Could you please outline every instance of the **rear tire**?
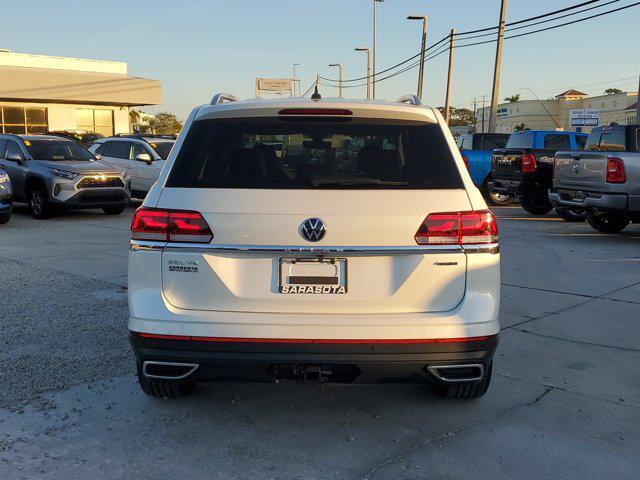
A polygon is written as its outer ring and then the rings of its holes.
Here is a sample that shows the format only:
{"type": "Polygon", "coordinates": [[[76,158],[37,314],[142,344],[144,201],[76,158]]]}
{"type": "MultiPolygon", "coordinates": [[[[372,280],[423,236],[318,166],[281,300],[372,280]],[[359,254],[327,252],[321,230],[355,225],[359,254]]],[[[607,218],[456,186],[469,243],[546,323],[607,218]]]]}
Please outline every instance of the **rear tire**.
{"type": "Polygon", "coordinates": [[[105,207],[103,208],[103,212],[107,215],[118,215],[122,213],[125,209],[124,205],[119,207],[105,207]]]}
{"type": "Polygon", "coordinates": [[[623,213],[612,213],[608,212],[604,213],[596,214],[588,212],[586,216],[589,225],[596,230],[605,233],[617,233],[623,230],[630,222],[628,216],[623,213]]]}
{"type": "Polygon", "coordinates": [[[542,215],[549,213],[553,209],[553,205],[547,200],[543,199],[538,199],[522,198],[520,201],[522,208],[529,213],[533,214],[542,215]]]}
{"type": "Polygon", "coordinates": [[[51,215],[51,208],[48,199],[48,195],[45,187],[40,184],[36,184],[31,189],[29,193],[29,204],[33,218],[38,219],[48,219],[51,215]]]}
{"type": "Polygon", "coordinates": [[[10,219],[12,214],[11,209],[9,211],[4,213],[0,214],[0,224],[6,224],[10,219]]]}
{"type": "Polygon", "coordinates": [[[585,215],[584,211],[580,211],[569,207],[556,207],[555,209],[557,214],[564,220],[568,222],[583,222],[585,219],[585,215]]]}
{"type": "Polygon", "coordinates": [[[439,390],[440,395],[448,399],[473,399],[482,397],[488,390],[491,381],[492,373],[492,363],[486,369],[484,377],[480,382],[474,383],[459,383],[442,386],[439,390]]]}
{"type": "Polygon", "coordinates": [[[196,383],[192,381],[169,381],[149,379],[143,376],[141,365],[137,363],[137,372],[139,384],[143,392],[147,395],[153,397],[165,399],[171,399],[186,396],[193,392],[196,386],[196,383]]]}

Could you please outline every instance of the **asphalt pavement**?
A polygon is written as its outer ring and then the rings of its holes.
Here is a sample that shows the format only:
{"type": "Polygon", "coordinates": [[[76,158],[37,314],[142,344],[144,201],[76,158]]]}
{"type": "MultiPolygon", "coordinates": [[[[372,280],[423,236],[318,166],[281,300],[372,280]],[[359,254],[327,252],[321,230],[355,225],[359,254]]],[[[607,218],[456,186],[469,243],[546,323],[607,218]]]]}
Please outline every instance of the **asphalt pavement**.
{"type": "Polygon", "coordinates": [[[128,230],[132,209],[119,216],[108,217],[98,211],[70,213],[45,221],[32,220],[24,208],[18,208],[9,224],[0,226],[0,478],[5,479],[203,479],[425,479],[638,479],[640,472],[640,225],[632,225],[616,236],[597,233],[584,223],[566,223],[553,215],[531,216],[516,206],[495,208],[499,221],[502,256],[501,338],[489,394],[476,401],[452,401],[439,398],[428,387],[417,385],[212,384],[200,386],[192,396],[168,402],[150,398],[139,391],[127,339],[126,281],[128,230]]]}

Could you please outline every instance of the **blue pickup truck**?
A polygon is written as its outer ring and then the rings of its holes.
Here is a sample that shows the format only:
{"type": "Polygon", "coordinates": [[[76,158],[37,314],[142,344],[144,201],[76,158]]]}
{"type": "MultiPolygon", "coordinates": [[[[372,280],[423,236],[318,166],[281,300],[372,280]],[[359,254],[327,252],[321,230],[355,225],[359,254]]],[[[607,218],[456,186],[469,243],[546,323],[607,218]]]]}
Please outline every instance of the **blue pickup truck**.
{"type": "Polygon", "coordinates": [[[509,137],[509,134],[494,133],[470,133],[461,135],[457,138],[457,144],[474,183],[483,193],[489,202],[494,205],[504,205],[510,203],[512,199],[511,195],[498,192],[490,192],[488,186],[491,182],[491,171],[492,153],[495,148],[504,148],[509,137]]]}
{"type": "MultiPolygon", "coordinates": [[[[523,130],[513,132],[510,136],[505,147],[493,150],[492,169],[492,181],[489,186],[491,191],[517,196],[523,209],[529,213],[542,215],[551,211],[554,207],[548,197],[548,192],[552,185],[556,151],[583,150],[588,134],[564,131],[523,130]]],[[[584,221],[584,213],[578,209],[567,207],[558,207],[555,212],[566,221],[584,221]]]]}

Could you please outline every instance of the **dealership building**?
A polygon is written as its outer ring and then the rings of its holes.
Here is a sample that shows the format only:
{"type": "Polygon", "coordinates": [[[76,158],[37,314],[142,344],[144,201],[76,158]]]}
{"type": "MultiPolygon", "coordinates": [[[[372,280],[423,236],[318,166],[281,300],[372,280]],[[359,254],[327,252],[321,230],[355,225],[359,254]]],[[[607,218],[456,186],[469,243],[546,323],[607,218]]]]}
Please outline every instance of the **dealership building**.
{"type": "Polygon", "coordinates": [[[0,49],[0,133],[45,133],[53,131],[67,130],[96,132],[105,136],[131,132],[129,111],[131,107],[161,104],[162,99],[160,81],[127,75],[127,64],[123,62],[107,61],[17,53],[0,49]]]}
{"type": "MultiPolygon", "coordinates": [[[[524,100],[499,104],[497,111],[497,132],[509,133],[522,126],[534,130],[554,130],[559,128],[569,131],[577,131],[588,132],[596,125],[608,125],[614,122],[621,124],[637,123],[636,116],[637,92],[625,92],[593,96],[589,96],[585,93],[571,89],[558,94],[551,100],[524,100]]],[[[476,131],[483,131],[483,119],[485,132],[488,128],[490,107],[479,109],[476,113],[476,131]]]]}

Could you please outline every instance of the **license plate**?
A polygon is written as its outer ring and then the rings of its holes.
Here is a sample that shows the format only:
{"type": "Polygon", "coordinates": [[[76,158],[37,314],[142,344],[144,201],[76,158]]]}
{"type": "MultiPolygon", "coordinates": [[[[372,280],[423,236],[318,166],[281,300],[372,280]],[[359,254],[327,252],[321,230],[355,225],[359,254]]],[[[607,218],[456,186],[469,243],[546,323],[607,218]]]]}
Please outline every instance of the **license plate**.
{"type": "Polygon", "coordinates": [[[573,199],[577,201],[581,201],[585,199],[585,192],[583,191],[575,191],[573,197],[573,199]]]}
{"type": "Polygon", "coordinates": [[[321,259],[309,259],[281,258],[279,264],[279,291],[283,294],[347,294],[347,260],[343,258],[321,259]]]}

